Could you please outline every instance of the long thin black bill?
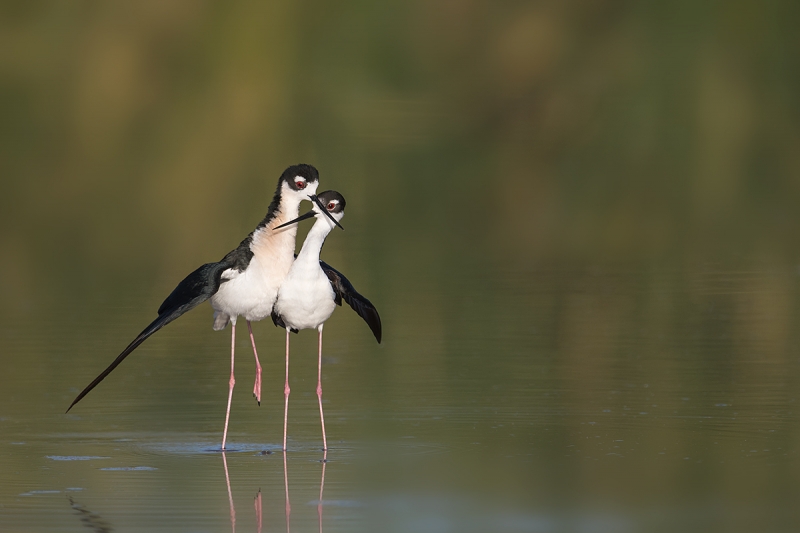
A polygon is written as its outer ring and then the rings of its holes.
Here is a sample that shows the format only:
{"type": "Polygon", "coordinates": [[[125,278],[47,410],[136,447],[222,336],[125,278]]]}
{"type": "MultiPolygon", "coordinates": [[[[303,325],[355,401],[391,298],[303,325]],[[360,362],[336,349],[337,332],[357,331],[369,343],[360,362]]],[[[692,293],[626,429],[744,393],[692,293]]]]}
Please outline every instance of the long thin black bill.
{"type": "Polygon", "coordinates": [[[344,230],[343,226],[335,219],[332,216],[325,208],[321,203],[316,195],[310,196],[310,198],[320,209],[335,225],[344,230]]]}
{"type": "Polygon", "coordinates": [[[316,212],[312,210],[306,213],[295,219],[278,226],[273,229],[277,230],[290,225],[315,216],[316,212]]]}

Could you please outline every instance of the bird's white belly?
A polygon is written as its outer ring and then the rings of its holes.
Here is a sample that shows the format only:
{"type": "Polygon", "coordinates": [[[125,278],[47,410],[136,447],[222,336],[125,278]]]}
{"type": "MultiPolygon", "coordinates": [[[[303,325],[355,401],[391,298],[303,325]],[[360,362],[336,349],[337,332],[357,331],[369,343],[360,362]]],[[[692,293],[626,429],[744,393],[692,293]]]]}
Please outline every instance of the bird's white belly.
{"type": "Polygon", "coordinates": [[[217,292],[211,299],[211,306],[217,311],[226,314],[234,319],[238,316],[243,316],[246,320],[258,321],[263,319],[271,314],[283,276],[278,276],[273,272],[269,272],[261,266],[257,259],[253,258],[247,269],[222,284],[217,292]]]}
{"type": "Polygon", "coordinates": [[[280,289],[275,307],[276,311],[283,319],[286,325],[296,330],[316,328],[327,320],[332,314],[336,306],[334,299],[334,294],[328,279],[320,269],[320,276],[316,276],[313,281],[306,279],[293,279],[291,272],[280,289]]]}

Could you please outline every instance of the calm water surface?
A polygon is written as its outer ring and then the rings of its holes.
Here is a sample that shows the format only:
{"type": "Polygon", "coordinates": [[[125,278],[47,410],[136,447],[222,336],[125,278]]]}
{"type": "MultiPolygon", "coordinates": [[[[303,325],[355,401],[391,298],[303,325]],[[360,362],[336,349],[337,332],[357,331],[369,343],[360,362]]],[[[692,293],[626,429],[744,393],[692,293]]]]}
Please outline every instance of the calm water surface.
{"type": "Polygon", "coordinates": [[[20,362],[7,373],[0,396],[0,528],[4,531],[228,531],[318,531],[631,531],[786,531],[799,524],[796,393],[797,369],[793,272],[704,269],[660,272],[599,267],[499,272],[476,287],[468,275],[451,277],[444,285],[417,288],[391,301],[376,300],[384,315],[385,343],[378,347],[366,327],[348,309],[338,310],[327,326],[323,383],[330,447],[324,469],[315,393],[315,334],[294,336],[289,454],[279,452],[282,426],[282,335],[269,324],[255,327],[266,378],[261,408],[250,396],[254,367],[246,336],[239,337],[229,453],[218,452],[227,388],[227,335],[210,331],[210,310],[203,306],[152,338],[68,415],[63,413],[76,393],[117,354],[160,302],[158,295],[128,294],[103,307],[103,296],[89,297],[85,309],[65,300],[7,315],[2,325],[3,350],[20,362]]]}
{"type": "Polygon", "coordinates": [[[800,530],[800,429],[796,401],[800,383],[800,191],[799,2],[490,2],[486,0],[373,2],[44,2],[0,3],[0,531],[265,531],[512,532],[779,532],[800,530]],[[254,326],[264,373],[262,406],[251,397],[254,364],[245,329],[240,327],[228,453],[218,453],[228,389],[229,335],[211,330],[211,308],[202,306],[155,334],[66,416],[68,404],[155,315],[156,308],[184,275],[230,251],[264,215],[282,169],[303,161],[320,169],[321,189],[338,189],[347,199],[346,232],[331,234],[322,258],[341,270],[379,308],[385,328],[381,346],[350,309],[338,309],[325,328],[323,381],[329,451],[323,460],[316,396],[316,336],[308,331],[293,337],[288,455],[282,455],[284,335],[267,320],[254,326]]]}

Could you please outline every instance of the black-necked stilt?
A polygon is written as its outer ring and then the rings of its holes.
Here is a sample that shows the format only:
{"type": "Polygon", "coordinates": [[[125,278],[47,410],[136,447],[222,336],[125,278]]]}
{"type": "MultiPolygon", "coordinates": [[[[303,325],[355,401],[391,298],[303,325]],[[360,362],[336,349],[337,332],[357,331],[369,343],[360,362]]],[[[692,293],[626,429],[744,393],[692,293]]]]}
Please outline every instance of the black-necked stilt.
{"type": "Polygon", "coordinates": [[[346,301],[367,323],[379,344],[381,340],[381,321],[377,311],[370,301],[358,293],[343,275],[320,260],[320,253],[326,237],[344,216],[345,200],[337,191],[325,191],[316,197],[310,196],[313,201],[312,211],[285,224],[287,226],[304,219],[313,217],[317,219],[307,236],[300,251],[279,290],[272,314],[275,325],[286,328],[286,369],[283,449],[286,450],[289,388],[288,376],[289,360],[289,332],[314,328],[318,330],[318,381],[316,390],[319,404],[323,441],[323,449],[327,451],[327,444],[322,403],[321,371],[322,345],[322,334],[324,322],[331,316],[337,304],[342,306],[342,300],[346,301]]]}
{"type": "Polygon", "coordinates": [[[266,216],[238,247],[226,255],[218,262],[204,264],[181,281],[158,309],[158,317],[137,336],[102,373],[98,376],[74,399],[67,412],[119,365],[124,359],[146,339],[164,326],[209,298],[214,311],[213,330],[221,330],[231,322],[231,370],[222,449],[225,448],[234,381],[234,364],[235,328],[237,317],[241,316],[246,319],[256,362],[256,376],[253,393],[260,405],[261,395],[261,369],[252,332],[251,322],[261,320],[271,315],[278,291],[293,263],[297,226],[285,224],[298,216],[300,203],[316,192],[319,178],[317,169],[310,165],[300,164],[288,168],[283,172],[266,216]]]}

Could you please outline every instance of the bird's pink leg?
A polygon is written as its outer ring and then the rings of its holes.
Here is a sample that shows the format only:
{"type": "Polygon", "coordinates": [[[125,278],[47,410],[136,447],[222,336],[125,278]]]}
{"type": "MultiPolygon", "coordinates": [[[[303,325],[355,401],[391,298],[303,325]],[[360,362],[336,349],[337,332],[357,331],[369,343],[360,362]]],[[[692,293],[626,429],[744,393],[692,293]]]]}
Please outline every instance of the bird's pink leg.
{"type": "Polygon", "coordinates": [[[287,437],[288,406],[290,390],[288,376],[289,378],[289,356],[290,328],[286,328],[286,367],[285,386],[284,390],[285,400],[284,425],[283,446],[284,455],[287,449],[286,445],[287,437]]]}
{"type": "Polygon", "coordinates": [[[232,334],[231,339],[231,373],[229,383],[229,390],[224,430],[222,444],[222,449],[224,452],[225,448],[231,406],[232,394],[235,383],[234,374],[234,360],[235,338],[235,323],[231,321],[232,334]]]}
{"type": "Polygon", "coordinates": [[[319,325],[318,350],[318,381],[316,391],[318,398],[323,440],[323,450],[327,452],[327,444],[325,427],[322,400],[321,371],[322,343],[322,335],[323,325],[319,325]]]}
{"type": "Polygon", "coordinates": [[[247,324],[248,328],[251,342],[255,358],[256,364],[256,375],[253,393],[256,398],[259,405],[260,405],[261,394],[262,372],[262,368],[259,361],[251,325],[251,323],[248,319],[247,324]]]}

